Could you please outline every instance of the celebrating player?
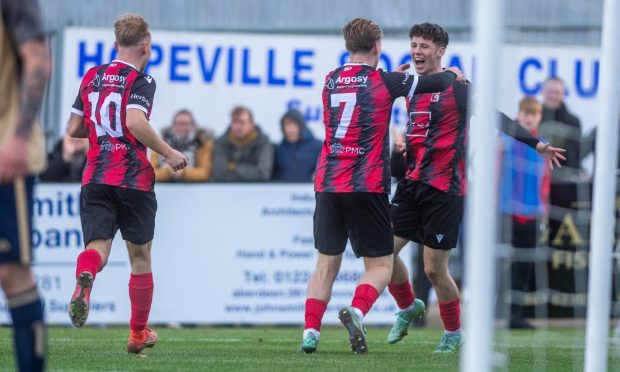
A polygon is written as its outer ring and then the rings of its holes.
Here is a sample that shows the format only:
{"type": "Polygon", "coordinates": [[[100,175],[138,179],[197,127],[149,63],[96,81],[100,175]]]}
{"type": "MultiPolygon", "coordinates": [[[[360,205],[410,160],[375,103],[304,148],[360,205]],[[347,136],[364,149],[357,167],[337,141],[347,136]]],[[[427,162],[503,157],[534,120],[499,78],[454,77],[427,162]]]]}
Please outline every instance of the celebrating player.
{"type": "Polygon", "coordinates": [[[15,354],[19,371],[40,371],[44,369],[46,346],[46,331],[44,326],[43,306],[30,267],[32,256],[31,234],[34,177],[44,165],[45,151],[43,136],[37,118],[50,70],[49,56],[44,36],[39,7],[35,0],[5,0],[0,3],[0,108],[0,284],[7,298],[8,308],[12,319],[15,354]]]}
{"type": "MultiPolygon", "coordinates": [[[[458,289],[448,270],[448,263],[451,249],[457,245],[459,227],[463,213],[463,200],[466,189],[466,170],[465,166],[466,144],[469,124],[468,95],[469,85],[461,82],[455,82],[443,92],[415,95],[409,100],[408,109],[409,121],[407,125],[406,140],[408,167],[406,178],[398,186],[392,202],[392,217],[394,233],[394,267],[388,290],[396,300],[400,310],[388,337],[388,343],[396,343],[406,335],[410,322],[424,313],[426,305],[420,300],[415,298],[408,276],[407,268],[398,256],[399,251],[411,240],[423,244],[424,269],[436,292],[439,302],[440,314],[446,329],[435,352],[442,353],[456,351],[463,343],[461,329],[459,295],[458,289]]],[[[442,71],[441,60],[449,41],[448,34],[443,28],[435,24],[425,23],[412,26],[410,31],[412,59],[417,73],[422,76],[442,71]]],[[[560,166],[559,160],[566,160],[561,154],[565,150],[554,148],[541,142],[520,126],[502,114],[502,130],[535,149],[553,164],[560,166]]]]}
{"type": "Polygon", "coordinates": [[[153,282],[151,264],[151,250],[157,205],[154,192],[154,171],[147,157],[146,146],[161,155],[174,171],[182,169],[187,165],[186,157],[163,142],[150,126],[149,121],[155,90],[155,80],[143,72],[151,53],[151,37],[146,20],[138,15],[127,14],[119,17],[114,25],[118,58],[110,63],[90,69],[84,77],[74,104],[67,131],[71,136],[89,138],[89,148],[82,182],[81,201],[81,220],[86,249],[78,256],[76,272],[77,283],[70,302],[69,313],[72,323],[79,328],[84,324],[88,315],[90,295],[97,272],[105,266],[110,253],[112,241],[119,227],[127,246],[131,267],[131,276],[129,282],[129,294],[131,305],[130,334],[127,346],[128,352],[139,353],[146,347],[153,347],[158,338],[155,332],[146,327],[151,306],[153,290],[153,282]]]}
{"type": "Polygon", "coordinates": [[[325,140],[317,165],[315,182],[316,206],[314,217],[315,248],[319,251],[316,269],[308,283],[302,351],[310,353],[315,351],[320,337],[321,321],[331,296],[332,287],[339,269],[348,238],[357,257],[363,257],[366,271],[358,283],[351,306],[342,308],[339,313],[339,318],[348,331],[353,352],[359,354],[368,351],[361,321],[389,281],[393,262],[393,245],[388,198],[390,186],[388,125],[394,100],[399,97],[410,97],[413,93],[436,92],[446,89],[461,72],[448,71],[421,78],[406,73],[396,72],[389,73],[376,69],[381,53],[382,30],[374,21],[357,17],[342,28],[347,49],[350,54],[348,63],[327,74],[323,91],[324,121],[326,131],[325,140]]]}

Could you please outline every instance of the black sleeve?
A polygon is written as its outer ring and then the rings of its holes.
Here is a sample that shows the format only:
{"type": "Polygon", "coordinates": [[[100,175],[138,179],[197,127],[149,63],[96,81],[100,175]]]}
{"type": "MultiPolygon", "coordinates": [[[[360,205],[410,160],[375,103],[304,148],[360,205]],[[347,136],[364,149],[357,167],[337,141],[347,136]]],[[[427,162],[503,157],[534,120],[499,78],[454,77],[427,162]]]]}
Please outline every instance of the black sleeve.
{"type": "Polygon", "coordinates": [[[390,93],[393,100],[402,97],[411,96],[413,91],[418,81],[418,77],[407,72],[389,72],[381,71],[381,76],[386,87],[390,93]]]}
{"type": "Polygon", "coordinates": [[[156,88],[155,80],[149,75],[140,75],[135,81],[131,89],[130,96],[127,102],[127,109],[132,108],[136,108],[148,113],[152,107],[156,88]]]}
{"type": "Polygon", "coordinates": [[[440,73],[437,73],[425,76],[420,76],[414,91],[413,94],[440,92],[447,89],[456,79],[456,74],[451,71],[446,70],[440,73]]]}
{"type": "Polygon", "coordinates": [[[26,41],[33,39],[44,40],[44,33],[39,6],[36,0],[0,0],[3,21],[17,46],[26,41]]]}
{"type": "Polygon", "coordinates": [[[71,112],[77,115],[82,116],[83,116],[84,103],[81,97],[81,89],[80,89],[74,102],[71,112]]]}
{"type": "Polygon", "coordinates": [[[497,111],[500,116],[500,130],[508,135],[521,142],[535,149],[537,144],[541,141],[534,136],[524,128],[520,125],[501,112],[497,111]]]}

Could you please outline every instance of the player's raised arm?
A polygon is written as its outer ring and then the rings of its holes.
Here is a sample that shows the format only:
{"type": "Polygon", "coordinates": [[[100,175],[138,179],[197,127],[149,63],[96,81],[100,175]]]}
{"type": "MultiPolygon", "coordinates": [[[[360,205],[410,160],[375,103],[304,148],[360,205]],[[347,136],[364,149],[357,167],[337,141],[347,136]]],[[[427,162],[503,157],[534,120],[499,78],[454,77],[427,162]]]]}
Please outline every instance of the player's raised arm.
{"type": "Polygon", "coordinates": [[[451,68],[439,73],[432,74],[418,77],[418,82],[413,94],[428,93],[439,92],[445,90],[456,80],[463,80],[463,74],[459,70],[455,68],[451,68]]]}
{"type": "Polygon", "coordinates": [[[562,167],[558,160],[567,160],[563,155],[567,150],[560,148],[556,148],[544,143],[530,133],[524,128],[503,113],[498,111],[501,117],[500,124],[500,130],[515,139],[533,148],[542,156],[546,159],[550,161],[549,166],[553,169],[554,163],[558,168],[562,167]]]}
{"type": "Polygon", "coordinates": [[[127,109],[126,124],[128,129],[136,139],[151,149],[164,157],[172,169],[176,171],[185,168],[188,163],[188,159],[181,153],[174,149],[160,138],[150,125],[143,111],[139,109],[132,109],[127,109]]]}

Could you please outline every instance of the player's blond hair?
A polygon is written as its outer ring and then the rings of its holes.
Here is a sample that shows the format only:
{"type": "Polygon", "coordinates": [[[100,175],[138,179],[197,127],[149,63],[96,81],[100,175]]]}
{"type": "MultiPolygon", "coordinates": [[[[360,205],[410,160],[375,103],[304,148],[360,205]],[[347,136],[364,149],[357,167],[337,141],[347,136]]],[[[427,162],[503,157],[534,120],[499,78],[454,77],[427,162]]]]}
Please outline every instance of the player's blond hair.
{"type": "Polygon", "coordinates": [[[123,14],[117,18],[114,24],[114,29],[116,40],[119,46],[126,47],[134,46],[146,40],[150,40],[151,35],[149,31],[149,26],[146,20],[141,15],[133,14],[123,14]]]}
{"type": "Polygon", "coordinates": [[[382,39],[383,33],[379,25],[370,19],[362,18],[355,18],[344,26],[342,31],[346,44],[346,48],[349,53],[360,53],[358,52],[366,53],[370,52],[376,43],[378,41],[382,39]]]}
{"type": "Polygon", "coordinates": [[[543,108],[542,104],[535,98],[530,96],[529,96],[522,98],[519,104],[519,111],[523,111],[523,112],[536,114],[537,113],[541,113],[543,108]]]}

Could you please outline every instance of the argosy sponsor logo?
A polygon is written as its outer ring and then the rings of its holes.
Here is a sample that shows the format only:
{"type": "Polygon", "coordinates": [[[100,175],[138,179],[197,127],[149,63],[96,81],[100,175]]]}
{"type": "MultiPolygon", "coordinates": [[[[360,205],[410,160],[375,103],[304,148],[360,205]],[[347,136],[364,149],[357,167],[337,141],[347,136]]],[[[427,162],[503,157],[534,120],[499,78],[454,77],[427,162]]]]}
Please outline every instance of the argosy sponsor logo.
{"type": "Polygon", "coordinates": [[[345,77],[339,76],[335,82],[337,84],[343,84],[347,85],[354,84],[364,84],[367,82],[368,76],[350,76],[345,77]]]}
{"type": "Polygon", "coordinates": [[[113,74],[108,74],[104,73],[102,77],[102,80],[108,83],[124,85],[126,80],[126,78],[127,77],[113,74]]]}

